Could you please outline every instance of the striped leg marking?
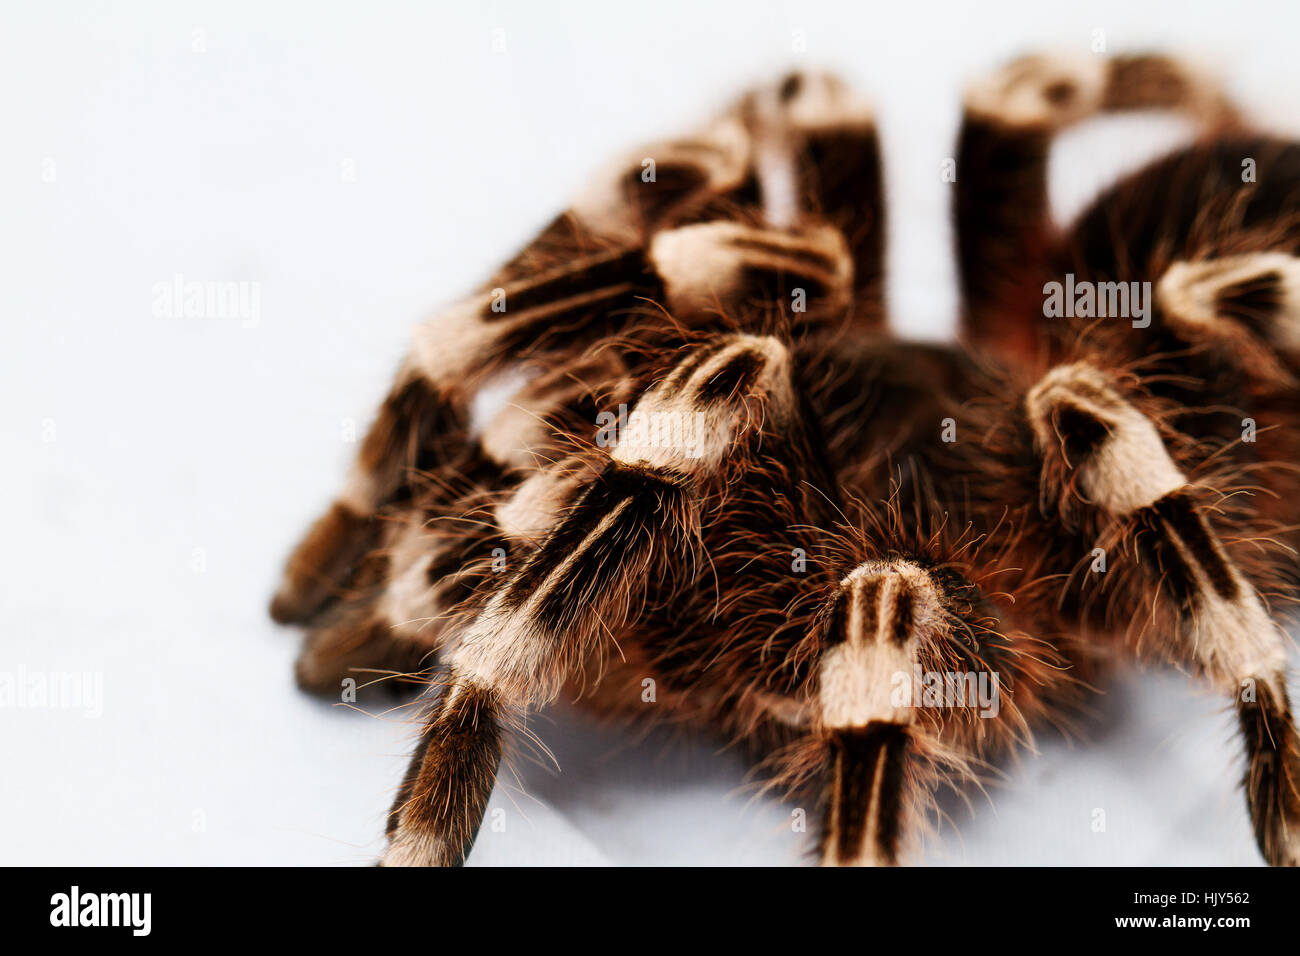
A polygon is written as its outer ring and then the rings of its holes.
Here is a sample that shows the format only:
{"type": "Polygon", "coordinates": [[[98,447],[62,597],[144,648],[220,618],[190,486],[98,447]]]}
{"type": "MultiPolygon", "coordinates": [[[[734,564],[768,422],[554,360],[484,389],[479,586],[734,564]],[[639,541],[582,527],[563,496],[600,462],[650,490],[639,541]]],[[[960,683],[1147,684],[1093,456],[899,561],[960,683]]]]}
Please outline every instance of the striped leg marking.
{"type": "Polygon", "coordinates": [[[937,630],[943,615],[938,592],[922,569],[907,562],[869,562],[856,568],[842,583],[832,602],[826,626],[827,650],[823,653],[820,671],[821,721],[828,741],[830,765],[823,821],[822,860],[825,865],[894,865],[899,862],[901,837],[909,809],[908,767],[915,716],[912,706],[898,706],[891,697],[900,673],[910,682],[922,639],[937,630]]]}
{"type": "Polygon", "coordinates": [[[690,441],[661,441],[663,434],[644,427],[617,444],[602,471],[582,489],[558,487],[564,477],[543,475],[520,486],[517,507],[499,510],[498,516],[531,535],[550,510],[560,515],[540,544],[485,602],[478,616],[448,645],[449,692],[431,705],[430,720],[390,819],[390,845],[385,864],[447,864],[461,861],[468,852],[500,762],[500,722],[553,699],[566,679],[603,652],[607,635],[627,625],[653,567],[664,582],[689,571],[699,530],[698,490],[759,422],[777,421],[791,408],[788,353],[776,339],[729,335],[697,349],[636,403],[630,418],[673,422],[682,414],[691,415],[690,441]]]}
{"type": "Polygon", "coordinates": [[[1285,382],[1294,382],[1296,365],[1300,365],[1300,258],[1279,252],[1262,252],[1193,262],[1176,262],[1168,268],[1156,285],[1156,298],[1169,326],[1191,340],[1215,343],[1226,361],[1285,382]]]}
{"type": "Polygon", "coordinates": [[[1065,456],[1086,502],[1132,527],[1149,580],[1175,605],[1179,623],[1173,638],[1175,656],[1196,664],[1214,684],[1235,697],[1248,755],[1247,796],[1261,850],[1271,864],[1295,864],[1300,858],[1300,742],[1290,712],[1286,689],[1284,639],[1253,586],[1231,559],[1179,467],[1170,456],[1154,424],[1121,396],[1102,371],[1082,363],[1053,369],[1027,396],[1026,405],[1041,451],[1065,456]]]}

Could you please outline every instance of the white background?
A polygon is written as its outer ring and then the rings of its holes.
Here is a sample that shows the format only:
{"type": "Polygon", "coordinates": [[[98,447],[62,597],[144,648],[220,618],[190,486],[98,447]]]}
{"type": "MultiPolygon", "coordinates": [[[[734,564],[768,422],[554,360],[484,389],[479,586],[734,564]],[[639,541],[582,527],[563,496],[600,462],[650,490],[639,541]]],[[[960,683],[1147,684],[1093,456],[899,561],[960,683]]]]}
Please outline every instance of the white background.
{"type": "MultiPolygon", "coordinates": [[[[469,290],[561,207],[606,156],[701,121],[743,88],[796,64],[835,68],[877,100],[888,154],[894,324],[906,334],[939,337],[951,332],[955,303],[942,159],[951,155],[963,82],[1020,51],[1050,47],[1087,51],[1098,28],[1112,50],[1158,46],[1196,54],[1214,64],[1268,124],[1297,126],[1296,8],[1235,3],[1134,4],[732,3],[273,4],[269,3],[4,4],[0,29],[0,329],[0,528],[0,671],[102,673],[103,711],[0,708],[0,862],[60,864],[372,863],[412,731],[398,718],[367,717],[298,694],[290,677],[297,636],[270,624],[264,609],[288,548],[338,487],[354,447],[341,439],[345,419],[365,427],[419,317],[469,290]],[[261,283],[261,322],[155,318],[152,288],[175,277],[261,283]],[[492,30],[504,30],[506,52],[491,52],[492,30]]],[[[1241,770],[1227,708],[1174,673],[1155,673],[1110,685],[1076,743],[1048,736],[986,796],[945,804],[955,820],[924,848],[931,863],[1257,863],[1237,779],[1241,770]],[[1091,832],[1093,809],[1106,811],[1106,833],[1091,832]]],[[[470,862],[793,862],[805,857],[809,837],[791,833],[789,807],[748,798],[742,764],[707,741],[650,740],[634,745],[563,710],[536,722],[563,771],[522,768],[524,786],[496,792],[507,830],[484,834],[470,862]]],[[[1141,151],[1178,135],[1177,125],[1136,121],[1122,133],[1070,136],[1053,176],[1065,210],[1141,151]]]]}

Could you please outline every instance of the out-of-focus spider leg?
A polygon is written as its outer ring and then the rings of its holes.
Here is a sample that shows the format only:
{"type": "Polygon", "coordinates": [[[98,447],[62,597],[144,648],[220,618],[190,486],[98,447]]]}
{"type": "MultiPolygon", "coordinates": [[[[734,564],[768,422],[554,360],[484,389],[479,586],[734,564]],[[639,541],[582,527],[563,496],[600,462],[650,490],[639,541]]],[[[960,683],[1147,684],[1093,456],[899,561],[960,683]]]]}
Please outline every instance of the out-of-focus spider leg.
{"type": "Polygon", "coordinates": [[[573,448],[562,439],[596,418],[597,407],[606,403],[605,390],[626,371],[614,353],[607,351],[563,364],[530,380],[448,465],[430,474],[414,477],[414,498],[406,510],[380,520],[381,546],[365,556],[349,583],[348,595],[313,620],[296,666],[297,681],[303,689],[335,697],[344,678],[367,679],[358,671],[407,673],[429,663],[450,611],[478,581],[477,568],[482,561],[493,562],[493,550],[502,545],[493,529],[491,501],[538,466],[567,456],[573,448]]]}
{"type": "MultiPolygon", "coordinates": [[[[631,428],[582,488],[556,490],[558,518],[542,543],[485,600],[474,619],[450,641],[443,657],[448,673],[445,691],[430,703],[425,730],[389,818],[390,843],[384,865],[457,864],[468,854],[493,785],[500,757],[502,728],[533,706],[552,701],[566,679],[604,652],[606,635],[619,632],[637,613],[650,575],[690,587],[699,573],[700,494],[734,455],[743,455],[762,428],[780,429],[794,412],[788,351],[776,338],[720,336],[690,351],[673,370],[644,393],[630,415],[631,428]],[[634,422],[692,423],[689,441],[658,441],[634,422]]],[[[538,486],[530,492],[541,499],[546,489],[538,486]]]]}
{"type": "Polygon", "coordinates": [[[957,252],[965,312],[963,330],[970,342],[990,345],[1025,359],[1038,351],[1037,317],[1042,315],[1042,275],[1050,265],[1052,249],[1057,236],[1050,217],[1047,181],[1049,151],[1059,131],[1101,112],[1146,109],[1183,111],[1210,132],[1221,132],[1235,123],[1235,111],[1214,84],[1180,61],[1156,55],[1052,57],[1039,55],[1019,59],[969,87],[958,145],[955,208],[957,252]]]}
{"type": "Polygon", "coordinates": [[[1156,297],[1166,324],[1185,340],[1205,346],[1225,365],[1247,369],[1255,379],[1296,389],[1300,369],[1300,258],[1278,250],[1171,263],[1156,284],[1156,297]]]}
{"type": "Polygon", "coordinates": [[[1274,865],[1300,863],[1300,742],[1290,710],[1286,686],[1284,635],[1267,611],[1253,578],[1267,578],[1273,571],[1266,557],[1250,557],[1250,574],[1224,544],[1203,490],[1189,484],[1155,423],[1111,375],[1084,362],[1056,367],[1026,394],[1025,408],[1042,461],[1042,493],[1045,507],[1069,523],[1111,534],[1125,553],[1138,555],[1144,573],[1122,577],[1129,595],[1117,594],[1124,616],[1157,633],[1171,658],[1191,666],[1235,700],[1247,755],[1246,794],[1260,850],[1274,865]]]}
{"type": "Polygon", "coordinates": [[[846,319],[861,329],[883,326],[884,203],[879,147],[872,110],[837,79],[824,74],[794,73],[775,85],[750,93],[739,107],[752,136],[756,193],[737,196],[744,204],[703,206],[678,228],[658,233],[651,241],[650,258],[664,284],[665,304],[674,315],[721,313],[734,318],[744,314],[746,332],[839,328],[846,319]]]}
{"type": "Polygon", "coordinates": [[[1258,497],[1257,510],[1280,525],[1279,535],[1293,548],[1300,549],[1300,373],[1300,258],[1293,254],[1300,244],[1292,235],[1290,251],[1260,251],[1172,262],[1154,285],[1158,319],[1177,342],[1185,343],[1205,371],[1191,381],[1187,427],[1210,431],[1210,424],[1196,413],[1198,405],[1223,407],[1219,426],[1234,459],[1253,472],[1270,493],[1258,497]]]}
{"type": "Polygon", "coordinates": [[[809,228],[826,225],[840,233],[847,244],[852,278],[850,312],[855,327],[876,330],[884,326],[883,290],[886,223],[879,139],[872,108],[841,81],[827,74],[793,73],[774,87],[753,93],[745,106],[754,130],[756,164],[762,185],[765,220],[771,227],[809,228]]]}

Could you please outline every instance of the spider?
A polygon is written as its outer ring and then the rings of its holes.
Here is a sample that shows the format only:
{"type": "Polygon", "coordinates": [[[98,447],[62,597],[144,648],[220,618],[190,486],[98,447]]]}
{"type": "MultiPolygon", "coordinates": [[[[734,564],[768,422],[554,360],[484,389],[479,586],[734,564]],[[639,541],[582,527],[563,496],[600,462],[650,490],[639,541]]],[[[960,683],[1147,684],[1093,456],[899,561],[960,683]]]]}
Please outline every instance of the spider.
{"type": "Polygon", "coordinates": [[[1176,58],[1147,54],[1081,59],[1025,56],[969,88],[959,137],[954,205],[963,307],[959,344],[921,344],[890,336],[885,323],[882,170],[872,109],[835,77],[803,72],[749,93],[694,135],[637,151],[611,167],[476,294],[421,324],[343,491],[292,554],[270,612],[277,621],[307,626],[296,678],[304,689],[333,696],[348,677],[369,671],[420,687],[422,734],[389,816],[383,865],[461,864],[473,844],[505,750],[528,734],[526,715],[565,693],[608,718],[669,721],[743,743],[765,785],[815,799],[823,864],[899,864],[917,844],[939,787],[977,778],[1045,722],[1070,723],[1109,667],[1158,658],[1189,670],[1234,702],[1246,755],[1245,793],[1259,849],[1271,865],[1300,862],[1300,746],[1286,691],[1286,641],[1273,613],[1296,592],[1297,412],[1300,360],[1300,145],[1252,132],[1213,83],[1176,58]],[[1109,188],[1067,228],[1054,227],[1048,212],[1046,161],[1059,131],[1101,112],[1175,110],[1196,121],[1198,140],[1109,188]],[[486,422],[470,416],[474,395],[508,381],[513,397],[486,422]]]}

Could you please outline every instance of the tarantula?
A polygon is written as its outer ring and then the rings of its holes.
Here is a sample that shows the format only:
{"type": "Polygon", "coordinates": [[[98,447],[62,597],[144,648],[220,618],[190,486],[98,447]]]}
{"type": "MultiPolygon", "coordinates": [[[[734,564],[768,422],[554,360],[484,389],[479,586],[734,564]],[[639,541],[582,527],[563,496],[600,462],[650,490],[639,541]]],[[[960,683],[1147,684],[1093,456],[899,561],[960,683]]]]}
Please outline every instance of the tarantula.
{"type": "Polygon", "coordinates": [[[1024,57],[970,88],[959,139],[955,209],[963,308],[961,345],[916,344],[891,337],[885,327],[882,174],[872,110],[834,78],[802,73],[748,94],[698,135],[640,150],[614,166],[475,295],[422,324],[342,493],[292,554],[271,615],[309,628],[296,673],[302,688],[330,695],[359,671],[425,684],[423,730],[389,817],[384,865],[461,863],[472,845],[512,727],[564,691],[604,715],[676,721],[744,741],[766,783],[819,799],[823,863],[896,864],[925,822],[937,786],[978,774],[1045,721],[1066,721],[1112,660],[1160,657],[1194,671],[1234,700],[1246,755],[1245,791],[1258,845],[1270,864],[1300,862],[1300,746],[1285,687],[1286,640],[1270,609],[1295,594],[1300,313],[1300,145],[1249,132],[1228,99],[1184,63],[1156,54],[1082,60],[1024,57]],[[1045,169],[1055,134],[1096,113],[1137,109],[1175,109],[1197,121],[1200,139],[1110,188],[1065,230],[1049,219],[1045,169]],[[516,394],[485,424],[471,421],[470,401],[486,385],[504,380],[516,394]],[[1071,297],[1062,310],[1047,302],[1060,282],[1071,297]]]}

